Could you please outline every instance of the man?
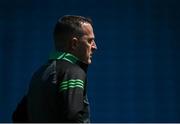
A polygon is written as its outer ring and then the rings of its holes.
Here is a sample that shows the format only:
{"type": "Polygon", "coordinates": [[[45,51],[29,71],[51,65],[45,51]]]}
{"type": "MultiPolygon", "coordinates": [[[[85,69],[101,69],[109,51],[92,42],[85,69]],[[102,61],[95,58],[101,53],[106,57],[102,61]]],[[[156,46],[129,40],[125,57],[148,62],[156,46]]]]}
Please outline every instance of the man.
{"type": "Polygon", "coordinates": [[[90,122],[89,115],[89,105],[87,97],[87,77],[86,75],[88,66],[91,62],[92,54],[97,48],[94,40],[95,38],[93,31],[92,24],[91,20],[87,18],[80,16],[66,15],[59,19],[56,25],[55,24],[54,35],[55,47],[56,51],[50,56],[48,63],[42,66],[33,76],[30,85],[26,100],[27,104],[28,105],[23,108],[27,108],[27,122],[63,122],[74,123],[72,122],[86,123],[90,122]]]}

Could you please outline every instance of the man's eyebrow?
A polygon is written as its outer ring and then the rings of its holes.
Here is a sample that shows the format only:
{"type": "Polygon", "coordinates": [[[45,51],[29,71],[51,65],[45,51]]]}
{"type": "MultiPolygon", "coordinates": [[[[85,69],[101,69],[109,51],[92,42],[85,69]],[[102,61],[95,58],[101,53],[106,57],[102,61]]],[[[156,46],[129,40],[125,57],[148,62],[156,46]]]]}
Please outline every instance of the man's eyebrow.
{"type": "Polygon", "coordinates": [[[96,38],[94,37],[91,37],[87,39],[91,40],[94,40],[96,38]]]}

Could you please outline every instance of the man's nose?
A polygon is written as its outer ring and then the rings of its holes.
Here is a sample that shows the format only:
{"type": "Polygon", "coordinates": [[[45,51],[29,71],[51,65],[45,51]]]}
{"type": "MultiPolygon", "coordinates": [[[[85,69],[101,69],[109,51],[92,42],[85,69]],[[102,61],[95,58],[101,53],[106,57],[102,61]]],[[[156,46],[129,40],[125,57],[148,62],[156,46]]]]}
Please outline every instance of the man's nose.
{"type": "Polygon", "coordinates": [[[96,41],[93,41],[92,48],[95,50],[97,50],[97,46],[95,42],[96,41]]]}

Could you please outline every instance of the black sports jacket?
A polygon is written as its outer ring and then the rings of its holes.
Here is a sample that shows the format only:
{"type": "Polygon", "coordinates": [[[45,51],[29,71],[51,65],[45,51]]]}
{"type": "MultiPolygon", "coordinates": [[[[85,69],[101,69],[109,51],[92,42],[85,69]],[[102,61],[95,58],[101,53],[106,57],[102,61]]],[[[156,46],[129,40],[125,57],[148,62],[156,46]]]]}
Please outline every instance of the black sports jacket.
{"type": "Polygon", "coordinates": [[[87,82],[86,74],[87,70],[87,65],[81,62],[73,54],[61,52],[57,52],[51,55],[47,64],[43,66],[34,74],[32,78],[27,96],[27,110],[28,122],[63,122],[74,123],[72,122],[89,123],[89,104],[87,98],[86,92],[87,82]]]}

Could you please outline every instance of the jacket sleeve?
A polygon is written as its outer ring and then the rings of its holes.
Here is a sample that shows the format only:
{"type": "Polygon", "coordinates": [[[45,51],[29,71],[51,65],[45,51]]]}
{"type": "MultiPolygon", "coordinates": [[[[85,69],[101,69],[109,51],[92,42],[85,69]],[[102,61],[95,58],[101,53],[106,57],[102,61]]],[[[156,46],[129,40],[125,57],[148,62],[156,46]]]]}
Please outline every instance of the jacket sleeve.
{"type": "Polygon", "coordinates": [[[61,97],[61,101],[62,99],[64,104],[65,109],[64,107],[66,121],[69,122],[73,123],[76,122],[83,123],[84,121],[83,114],[85,113],[83,112],[84,106],[84,99],[85,81],[85,75],[83,73],[79,72],[75,71],[77,72],[69,72],[64,75],[61,82],[60,82],[58,87],[58,91],[61,97]]]}

